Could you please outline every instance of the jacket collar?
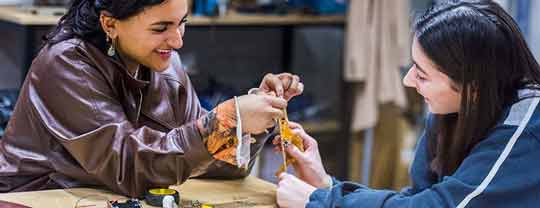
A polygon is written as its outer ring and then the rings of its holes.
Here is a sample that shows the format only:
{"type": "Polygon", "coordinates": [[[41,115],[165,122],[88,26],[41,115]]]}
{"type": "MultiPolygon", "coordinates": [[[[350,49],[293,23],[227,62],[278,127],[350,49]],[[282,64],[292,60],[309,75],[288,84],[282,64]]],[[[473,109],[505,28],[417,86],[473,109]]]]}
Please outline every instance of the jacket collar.
{"type": "Polygon", "coordinates": [[[128,71],[127,67],[123,64],[118,55],[116,55],[112,57],[107,55],[106,59],[118,66],[124,76],[124,77],[129,88],[134,88],[138,89],[143,88],[149,85],[150,83],[149,74],[150,70],[146,67],[142,65],[140,67],[139,71],[141,79],[136,78],[128,71]]]}

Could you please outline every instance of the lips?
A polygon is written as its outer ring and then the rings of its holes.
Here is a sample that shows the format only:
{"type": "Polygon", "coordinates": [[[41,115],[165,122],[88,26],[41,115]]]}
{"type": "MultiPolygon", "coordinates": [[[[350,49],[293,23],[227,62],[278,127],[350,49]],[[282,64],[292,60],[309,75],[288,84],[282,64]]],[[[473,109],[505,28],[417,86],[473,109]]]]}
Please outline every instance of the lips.
{"type": "Polygon", "coordinates": [[[163,60],[168,60],[170,58],[172,51],[172,50],[157,49],[156,52],[157,50],[157,52],[163,60]]]}

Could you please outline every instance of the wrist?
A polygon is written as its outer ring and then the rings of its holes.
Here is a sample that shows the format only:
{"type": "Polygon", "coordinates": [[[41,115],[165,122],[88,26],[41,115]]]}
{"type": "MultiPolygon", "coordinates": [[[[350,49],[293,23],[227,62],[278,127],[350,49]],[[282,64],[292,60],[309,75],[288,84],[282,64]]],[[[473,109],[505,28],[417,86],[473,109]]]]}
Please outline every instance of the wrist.
{"type": "Polygon", "coordinates": [[[234,99],[232,99],[222,103],[215,108],[204,116],[196,121],[195,124],[203,138],[209,137],[213,132],[223,132],[230,131],[237,126],[236,115],[236,111],[234,99]]]}
{"type": "Polygon", "coordinates": [[[332,188],[333,184],[333,180],[331,176],[327,174],[325,174],[325,176],[323,180],[323,184],[320,188],[324,189],[328,189],[332,188]]]}
{"type": "Polygon", "coordinates": [[[235,128],[237,124],[237,120],[235,100],[234,99],[230,99],[220,104],[215,108],[216,114],[216,118],[224,128],[230,129],[235,128]]]}
{"type": "Polygon", "coordinates": [[[250,95],[253,94],[257,94],[261,92],[260,88],[252,88],[248,90],[248,94],[250,95]]]}
{"type": "Polygon", "coordinates": [[[317,188],[313,186],[309,185],[308,184],[307,195],[308,200],[309,198],[313,192],[317,190],[317,188]]]}

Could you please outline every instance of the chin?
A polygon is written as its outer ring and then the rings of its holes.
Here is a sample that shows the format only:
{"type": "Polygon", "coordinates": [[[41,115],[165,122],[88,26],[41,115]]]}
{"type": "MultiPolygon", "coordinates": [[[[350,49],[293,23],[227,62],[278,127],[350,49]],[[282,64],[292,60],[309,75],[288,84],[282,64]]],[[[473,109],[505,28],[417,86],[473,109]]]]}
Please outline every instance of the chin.
{"type": "Polygon", "coordinates": [[[433,114],[437,114],[442,115],[447,114],[443,111],[441,111],[441,109],[434,108],[431,104],[428,103],[427,108],[428,106],[428,111],[432,113],[433,114]]]}
{"type": "Polygon", "coordinates": [[[152,70],[152,71],[161,72],[162,72],[168,69],[170,65],[169,63],[164,63],[162,64],[158,64],[149,66],[148,68],[152,70]]]}
{"type": "Polygon", "coordinates": [[[445,115],[450,114],[457,113],[457,111],[455,111],[444,109],[438,109],[434,108],[429,105],[428,104],[428,109],[430,113],[440,115],[445,115]]]}

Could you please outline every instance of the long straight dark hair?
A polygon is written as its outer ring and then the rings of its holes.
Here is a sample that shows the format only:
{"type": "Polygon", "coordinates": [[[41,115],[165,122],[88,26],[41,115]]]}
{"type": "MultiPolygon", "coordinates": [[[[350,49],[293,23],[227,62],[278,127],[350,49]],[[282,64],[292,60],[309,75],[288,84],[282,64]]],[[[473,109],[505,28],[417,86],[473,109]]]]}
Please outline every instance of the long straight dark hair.
{"type": "Polygon", "coordinates": [[[431,169],[440,176],[453,174],[474,146],[484,139],[490,132],[500,118],[504,108],[509,106],[516,100],[518,89],[540,83],[540,67],[530,51],[515,21],[497,4],[490,0],[464,0],[460,1],[448,1],[434,6],[416,21],[414,28],[414,36],[429,58],[438,66],[438,70],[445,74],[459,86],[459,92],[462,96],[459,113],[445,115],[436,115],[435,124],[437,139],[430,140],[429,147],[432,156],[431,169]]]}

